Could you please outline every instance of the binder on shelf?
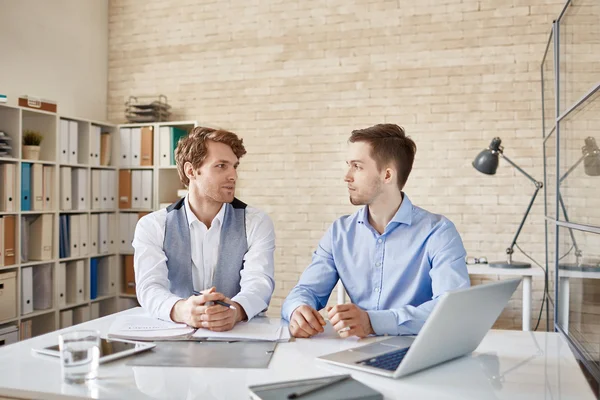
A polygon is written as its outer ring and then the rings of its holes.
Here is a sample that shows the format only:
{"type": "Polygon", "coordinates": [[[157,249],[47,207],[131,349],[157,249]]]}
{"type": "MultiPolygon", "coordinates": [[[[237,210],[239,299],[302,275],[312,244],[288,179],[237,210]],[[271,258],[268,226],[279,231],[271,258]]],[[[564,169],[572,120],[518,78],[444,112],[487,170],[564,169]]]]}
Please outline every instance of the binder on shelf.
{"type": "Polygon", "coordinates": [[[143,186],[142,179],[142,170],[133,170],[131,174],[131,187],[132,199],[131,203],[133,209],[138,209],[142,207],[142,184],[143,186]]]}
{"type": "Polygon", "coordinates": [[[49,211],[53,209],[54,201],[54,167],[45,165],[43,167],[43,210],[49,211]]]}
{"type": "Polygon", "coordinates": [[[117,195],[116,180],[117,176],[115,171],[107,170],[109,171],[106,171],[108,176],[109,194],[110,198],[109,200],[108,207],[109,209],[113,209],[117,208],[117,195]]]}
{"type": "Polygon", "coordinates": [[[131,165],[131,159],[130,161],[131,151],[131,128],[120,128],[120,139],[119,146],[120,150],[119,165],[122,166],[127,166],[131,165]]]}
{"type": "Polygon", "coordinates": [[[4,221],[2,216],[0,216],[0,267],[4,266],[4,221]]]}
{"type": "Polygon", "coordinates": [[[52,265],[40,265],[33,268],[33,306],[34,310],[44,310],[52,308],[52,289],[53,285],[52,276],[52,265]]]}
{"type": "Polygon", "coordinates": [[[94,255],[99,253],[99,214],[91,214],[89,221],[90,221],[89,226],[89,237],[90,249],[89,254],[94,255]]]}
{"type": "Polygon", "coordinates": [[[104,210],[110,209],[111,204],[110,200],[111,194],[111,171],[105,170],[101,170],[100,173],[101,180],[100,191],[101,198],[100,201],[100,208],[104,210]]]}
{"type": "Polygon", "coordinates": [[[70,257],[76,257],[80,256],[80,244],[79,242],[80,238],[79,231],[80,233],[79,224],[79,215],[68,215],[67,218],[69,230],[70,255],[70,257]]]}
{"type": "Polygon", "coordinates": [[[78,164],[78,138],[79,134],[78,129],[78,123],[75,121],[69,121],[69,164],[78,164]]]}
{"type": "Polygon", "coordinates": [[[59,160],[61,164],[69,164],[70,157],[69,154],[69,121],[62,119],[60,121],[59,143],[60,149],[59,160]]]}
{"type": "Polygon", "coordinates": [[[9,272],[0,273],[0,322],[17,317],[17,282],[16,277],[17,273],[13,271],[9,272]]]}
{"type": "Polygon", "coordinates": [[[67,280],[66,263],[62,262],[58,264],[56,274],[57,301],[59,307],[65,306],[67,303],[67,280]]]}
{"type": "Polygon", "coordinates": [[[43,261],[52,259],[53,219],[53,214],[41,214],[30,224],[29,251],[29,259],[43,261]]]}
{"type": "Polygon", "coordinates": [[[102,209],[101,194],[101,174],[102,170],[92,169],[91,174],[91,190],[92,200],[91,205],[92,203],[91,209],[98,210],[102,209]]]}
{"type": "Polygon", "coordinates": [[[124,261],[124,285],[123,289],[124,293],[129,294],[136,295],[135,279],[134,264],[133,259],[133,255],[123,255],[124,261]]]}
{"type": "Polygon", "coordinates": [[[21,187],[21,211],[31,211],[31,163],[24,162],[22,164],[21,187]]]}
{"type": "Polygon", "coordinates": [[[25,315],[33,312],[33,272],[32,267],[21,268],[21,314],[25,315]]]}
{"type": "Polygon", "coordinates": [[[90,299],[93,300],[97,298],[98,296],[98,258],[91,258],[90,261],[90,299]]]}
{"type": "Polygon", "coordinates": [[[66,283],[67,287],[67,304],[74,304],[83,302],[85,299],[84,289],[85,281],[84,260],[79,260],[67,263],[66,274],[67,279],[66,283]]]}
{"type": "Polygon", "coordinates": [[[89,219],[87,214],[78,214],[79,230],[79,250],[80,256],[86,256],[90,253],[89,238],[89,222],[88,224],[89,219]]]}
{"type": "Polygon", "coordinates": [[[131,253],[131,248],[129,240],[130,240],[130,213],[121,213],[119,220],[119,253],[131,253]]]}
{"type": "Polygon", "coordinates": [[[180,139],[188,135],[188,132],[182,129],[174,127],[170,127],[170,149],[169,147],[170,155],[170,165],[176,165],[175,158],[175,150],[177,146],[180,139]]]}
{"type": "Polygon", "coordinates": [[[171,165],[171,156],[170,151],[171,147],[170,143],[171,139],[170,134],[170,127],[166,126],[160,126],[159,129],[159,139],[158,137],[159,145],[159,166],[167,166],[171,165]]]}
{"type": "Polygon", "coordinates": [[[87,179],[87,170],[82,168],[72,168],[72,179],[71,183],[72,187],[72,206],[73,210],[85,210],[88,208],[87,201],[87,194],[88,190],[87,179]]]}
{"type": "Polygon", "coordinates": [[[105,166],[109,166],[111,162],[112,154],[112,148],[111,150],[112,143],[111,134],[107,132],[101,133],[100,158],[100,165],[105,166]]]}
{"type": "Polygon", "coordinates": [[[140,172],[142,176],[141,191],[142,198],[141,199],[141,208],[148,209],[152,209],[153,181],[153,171],[149,170],[144,170],[140,172]]]}
{"type": "Polygon", "coordinates": [[[132,208],[132,201],[131,194],[132,189],[131,184],[131,170],[127,169],[119,170],[119,209],[128,209],[132,208]]]}
{"type": "Polygon", "coordinates": [[[21,258],[20,262],[25,263],[29,261],[29,248],[30,226],[30,217],[26,216],[21,216],[21,258]]]}
{"type": "Polygon", "coordinates": [[[24,321],[21,321],[19,331],[20,340],[24,340],[28,339],[32,337],[32,320],[28,320],[24,321]]]}
{"type": "Polygon", "coordinates": [[[7,266],[16,264],[16,217],[13,215],[7,215],[3,216],[4,234],[4,265],[7,266]]]}
{"type": "Polygon", "coordinates": [[[96,319],[100,317],[100,304],[98,303],[92,303],[90,306],[90,320],[92,320],[96,319]]]}
{"type": "Polygon", "coordinates": [[[11,163],[0,164],[0,211],[13,212],[16,210],[15,184],[16,170],[16,165],[11,163]]]}
{"type": "Polygon", "coordinates": [[[133,166],[140,166],[141,154],[141,128],[131,128],[131,133],[130,164],[133,166]]]}
{"type": "Polygon", "coordinates": [[[108,253],[109,246],[108,245],[108,214],[104,213],[100,213],[98,220],[98,232],[99,230],[98,239],[99,239],[98,243],[98,253],[103,254],[108,253]]]}
{"type": "Polygon", "coordinates": [[[44,208],[43,185],[44,182],[43,177],[43,169],[45,167],[41,164],[31,164],[31,209],[35,211],[42,211],[44,208]]]}
{"type": "Polygon", "coordinates": [[[153,166],[153,127],[151,126],[141,127],[141,155],[140,166],[153,166]]]}
{"type": "Polygon", "coordinates": [[[98,266],[97,285],[98,295],[103,296],[115,294],[116,286],[116,265],[114,255],[109,257],[98,258],[98,266]]]}
{"type": "Polygon", "coordinates": [[[72,210],[72,184],[71,182],[72,176],[71,167],[60,167],[60,210],[72,210]]]}
{"type": "Polygon", "coordinates": [[[65,258],[70,257],[69,229],[68,216],[63,214],[59,218],[59,258],[65,258]]]}
{"type": "Polygon", "coordinates": [[[69,310],[64,310],[60,312],[60,328],[63,329],[69,327],[73,325],[73,312],[70,308],[69,310]]]}
{"type": "Polygon", "coordinates": [[[92,125],[90,133],[90,150],[89,157],[90,155],[89,164],[93,166],[100,166],[101,144],[101,127],[96,125],[92,125]]]}
{"type": "Polygon", "coordinates": [[[118,221],[116,213],[108,214],[108,230],[109,234],[108,243],[108,249],[110,253],[117,253],[118,251],[119,240],[118,237],[118,221]]]}
{"type": "Polygon", "coordinates": [[[73,323],[75,324],[79,324],[90,320],[91,316],[90,307],[86,305],[86,306],[77,307],[73,309],[73,323]]]}

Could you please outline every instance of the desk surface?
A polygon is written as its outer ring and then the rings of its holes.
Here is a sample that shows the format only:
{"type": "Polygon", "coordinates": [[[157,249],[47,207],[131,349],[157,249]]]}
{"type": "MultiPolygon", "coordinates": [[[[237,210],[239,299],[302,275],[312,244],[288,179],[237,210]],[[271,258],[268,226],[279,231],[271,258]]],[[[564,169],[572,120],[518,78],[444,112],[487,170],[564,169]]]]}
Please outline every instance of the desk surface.
{"type": "MultiPolygon", "coordinates": [[[[56,343],[58,333],[54,332],[5,347],[0,349],[0,396],[31,397],[49,399],[57,399],[72,396],[89,398],[152,399],[247,399],[249,385],[346,373],[383,393],[386,399],[534,399],[594,399],[593,395],[565,341],[556,333],[509,331],[490,331],[474,354],[397,380],[337,367],[320,362],[315,357],[377,340],[382,338],[355,339],[339,339],[329,326],[327,332],[310,339],[302,339],[278,345],[268,369],[220,369],[135,367],[125,366],[127,359],[120,360],[100,366],[99,379],[84,385],[61,384],[59,359],[33,354],[30,349],[56,343]]],[[[113,320],[113,315],[82,324],[76,328],[99,329],[104,336],[113,320]]]]}

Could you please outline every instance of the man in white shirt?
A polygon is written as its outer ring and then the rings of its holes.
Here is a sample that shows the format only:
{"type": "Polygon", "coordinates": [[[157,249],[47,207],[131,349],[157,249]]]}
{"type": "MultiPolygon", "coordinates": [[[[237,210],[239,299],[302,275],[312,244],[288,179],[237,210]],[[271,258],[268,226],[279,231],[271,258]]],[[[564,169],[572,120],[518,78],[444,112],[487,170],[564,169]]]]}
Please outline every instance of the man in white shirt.
{"type": "Polygon", "coordinates": [[[231,132],[196,126],[186,138],[179,140],[175,155],[180,180],[188,189],[188,195],[170,206],[145,216],[138,222],[133,243],[137,295],[140,303],[148,312],[158,318],[218,331],[231,330],[237,322],[250,319],[268,307],[274,288],[274,260],[275,238],[273,222],[266,214],[255,208],[248,206],[234,197],[239,160],[246,152],[241,139],[231,132]],[[233,308],[215,304],[217,300],[230,304],[233,308]]]}

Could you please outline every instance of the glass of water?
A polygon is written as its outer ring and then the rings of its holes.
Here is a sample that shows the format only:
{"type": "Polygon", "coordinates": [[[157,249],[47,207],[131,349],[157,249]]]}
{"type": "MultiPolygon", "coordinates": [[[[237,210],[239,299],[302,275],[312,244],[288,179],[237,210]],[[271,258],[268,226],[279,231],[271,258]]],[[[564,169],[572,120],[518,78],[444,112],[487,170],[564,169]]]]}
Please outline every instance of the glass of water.
{"type": "Polygon", "coordinates": [[[98,374],[99,359],[100,353],[100,335],[98,331],[92,330],[80,330],[63,333],[59,335],[59,346],[61,362],[61,369],[64,382],[69,383],[83,383],[87,380],[96,378],[98,374]]]}

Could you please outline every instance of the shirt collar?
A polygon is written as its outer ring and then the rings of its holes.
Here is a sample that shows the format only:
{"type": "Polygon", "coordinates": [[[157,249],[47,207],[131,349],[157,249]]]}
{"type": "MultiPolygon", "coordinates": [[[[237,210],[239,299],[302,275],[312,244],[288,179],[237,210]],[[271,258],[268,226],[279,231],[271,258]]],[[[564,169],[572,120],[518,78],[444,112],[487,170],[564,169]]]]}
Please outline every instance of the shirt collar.
{"type": "MultiPolygon", "coordinates": [[[[200,222],[196,216],[192,211],[189,204],[189,193],[185,198],[184,202],[185,208],[188,224],[191,228],[192,222],[196,221],[200,222]]],[[[214,225],[218,221],[220,226],[222,223],[225,211],[225,203],[223,203],[222,207],[214,218],[211,225],[214,225]]]]}
{"type": "MultiPolygon", "coordinates": [[[[412,217],[413,205],[408,196],[402,191],[403,200],[398,210],[390,222],[394,222],[402,224],[411,225],[412,223],[412,217]]],[[[359,210],[358,217],[358,223],[363,224],[369,225],[368,219],[367,206],[366,206],[359,210]]]]}

